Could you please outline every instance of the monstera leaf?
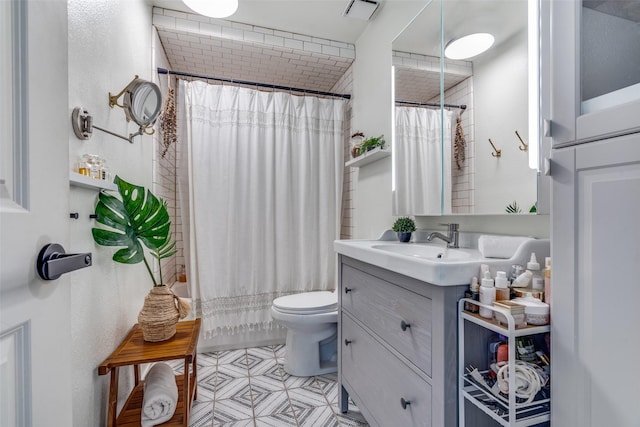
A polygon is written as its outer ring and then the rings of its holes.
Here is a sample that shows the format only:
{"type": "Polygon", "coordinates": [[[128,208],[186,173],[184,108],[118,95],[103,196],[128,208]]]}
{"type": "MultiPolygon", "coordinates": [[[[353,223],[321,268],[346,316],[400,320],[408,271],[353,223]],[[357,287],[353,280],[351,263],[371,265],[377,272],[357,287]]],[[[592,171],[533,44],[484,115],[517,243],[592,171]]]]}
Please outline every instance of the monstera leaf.
{"type": "MultiPolygon", "coordinates": [[[[147,247],[157,259],[166,258],[175,254],[174,243],[170,244],[170,219],[165,202],[155,196],[143,187],[131,184],[116,176],[114,181],[117,185],[121,200],[105,191],[100,192],[99,199],[95,212],[97,216],[97,222],[113,229],[93,228],[92,232],[95,242],[104,246],[124,246],[113,254],[113,261],[125,264],[132,264],[144,262],[155,286],[159,286],[145,258],[143,245],[147,247]]],[[[162,285],[162,276],[159,283],[162,285]]]]}

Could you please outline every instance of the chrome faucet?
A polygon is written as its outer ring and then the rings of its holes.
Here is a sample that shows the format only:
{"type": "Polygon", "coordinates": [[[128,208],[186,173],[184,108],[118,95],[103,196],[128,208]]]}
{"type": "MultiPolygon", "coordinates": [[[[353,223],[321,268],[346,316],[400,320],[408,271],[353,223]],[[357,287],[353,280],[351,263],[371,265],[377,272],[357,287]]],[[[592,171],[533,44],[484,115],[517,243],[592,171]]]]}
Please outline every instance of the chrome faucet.
{"type": "Polygon", "coordinates": [[[426,239],[429,241],[436,237],[446,242],[448,248],[459,248],[459,224],[455,223],[451,223],[449,224],[442,224],[448,226],[448,235],[446,236],[439,232],[433,232],[428,235],[426,239]]]}

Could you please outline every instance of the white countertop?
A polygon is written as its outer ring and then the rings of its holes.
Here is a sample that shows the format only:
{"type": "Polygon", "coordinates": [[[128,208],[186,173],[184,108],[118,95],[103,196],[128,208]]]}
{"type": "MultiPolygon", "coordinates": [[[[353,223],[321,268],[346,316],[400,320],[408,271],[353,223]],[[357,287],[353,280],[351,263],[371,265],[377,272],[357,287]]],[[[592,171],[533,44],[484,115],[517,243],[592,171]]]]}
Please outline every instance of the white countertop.
{"type": "Polygon", "coordinates": [[[473,276],[480,278],[480,264],[488,264],[493,278],[498,270],[505,271],[508,275],[512,264],[520,264],[526,266],[532,252],[536,253],[538,259],[543,261],[550,251],[550,243],[548,239],[537,239],[524,242],[510,259],[484,258],[477,248],[446,249],[446,243],[404,243],[383,239],[390,235],[385,233],[380,240],[334,240],[334,249],[337,253],[435,285],[442,286],[469,285],[473,276]],[[442,254],[443,258],[427,255],[432,252],[436,254],[442,254]]]}

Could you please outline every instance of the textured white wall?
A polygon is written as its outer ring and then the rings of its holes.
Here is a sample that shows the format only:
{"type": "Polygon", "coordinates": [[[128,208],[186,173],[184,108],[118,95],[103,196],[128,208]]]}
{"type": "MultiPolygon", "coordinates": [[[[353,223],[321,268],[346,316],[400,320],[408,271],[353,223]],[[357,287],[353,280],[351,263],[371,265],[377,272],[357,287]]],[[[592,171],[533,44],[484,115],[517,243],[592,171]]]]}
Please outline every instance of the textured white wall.
{"type": "MultiPolygon", "coordinates": [[[[69,207],[71,211],[80,213],[80,219],[70,222],[71,246],[76,251],[93,252],[94,265],[71,276],[71,329],[73,348],[71,359],[74,373],[72,397],[73,398],[73,426],[97,426],[105,424],[109,377],[97,375],[97,367],[117,346],[137,319],[137,315],[152,284],[143,264],[129,265],[117,264],[110,259],[115,249],[98,246],[92,241],[91,230],[95,222],[87,217],[93,212],[98,192],[74,187],[70,191],[69,207]]],[[[127,134],[134,130],[135,125],[127,125],[123,109],[108,107],[108,92],[119,93],[136,74],[145,79],[151,79],[151,8],[142,0],[68,0],[69,78],[69,116],[74,106],[84,106],[93,115],[95,124],[121,134],[127,134]]],[[[71,166],[82,153],[96,153],[107,159],[112,172],[131,182],[150,188],[152,181],[152,138],[148,136],[136,137],[133,144],[96,130],[89,141],[79,141],[69,127],[69,157],[71,166]]],[[[128,372],[121,376],[121,402],[132,383],[132,375],[128,372]]]]}
{"type": "Polygon", "coordinates": [[[473,78],[474,92],[475,156],[475,212],[504,213],[506,205],[516,201],[525,213],[531,207],[537,199],[536,172],[528,167],[528,153],[518,150],[519,141],[515,133],[516,129],[524,141],[528,143],[528,78],[527,33],[522,31],[494,50],[489,50],[474,62],[474,74],[473,78]],[[502,152],[501,158],[496,158],[491,155],[492,149],[488,141],[489,137],[502,152]]]}
{"type": "MultiPolygon", "coordinates": [[[[353,102],[352,129],[361,131],[369,136],[385,135],[385,139],[390,143],[392,136],[392,56],[391,45],[393,40],[403,29],[424,5],[427,1],[391,1],[383,4],[356,43],[356,60],[353,66],[353,102]]],[[[393,222],[392,209],[392,157],[388,157],[358,169],[355,215],[355,238],[377,238],[383,230],[390,228],[393,222]]]]}

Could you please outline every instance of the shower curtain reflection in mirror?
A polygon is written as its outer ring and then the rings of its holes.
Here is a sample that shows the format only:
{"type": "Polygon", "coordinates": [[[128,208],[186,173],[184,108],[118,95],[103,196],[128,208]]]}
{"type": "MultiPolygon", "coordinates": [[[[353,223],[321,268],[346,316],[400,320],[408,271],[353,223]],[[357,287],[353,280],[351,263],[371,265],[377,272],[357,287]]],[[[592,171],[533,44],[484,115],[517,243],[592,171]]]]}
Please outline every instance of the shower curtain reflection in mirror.
{"type": "Polygon", "coordinates": [[[395,111],[396,124],[394,146],[395,177],[396,183],[394,193],[394,215],[437,215],[451,213],[451,158],[452,112],[445,110],[441,121],[440,110],[425,108],[396,106],[395,111]]]}
{"type": "Polygon", "coordinates": [[[335,258],[332,241],[339,238],[339,229],[343,166],[343,101],[299,96],[278,92],[263,92],[253,89],[180,81],[180,95],[182,102],[181,122],[182,152],[188,167],[181,167],[180,182],[187,183],[188,193],[181,196],[188,200],[188,236],[185,251],[188,258],[192,294],[207,337],[223,334],[269,329],[273,326],[270,311],[273,299],[290,293],[335,289],[335,258]]]}

